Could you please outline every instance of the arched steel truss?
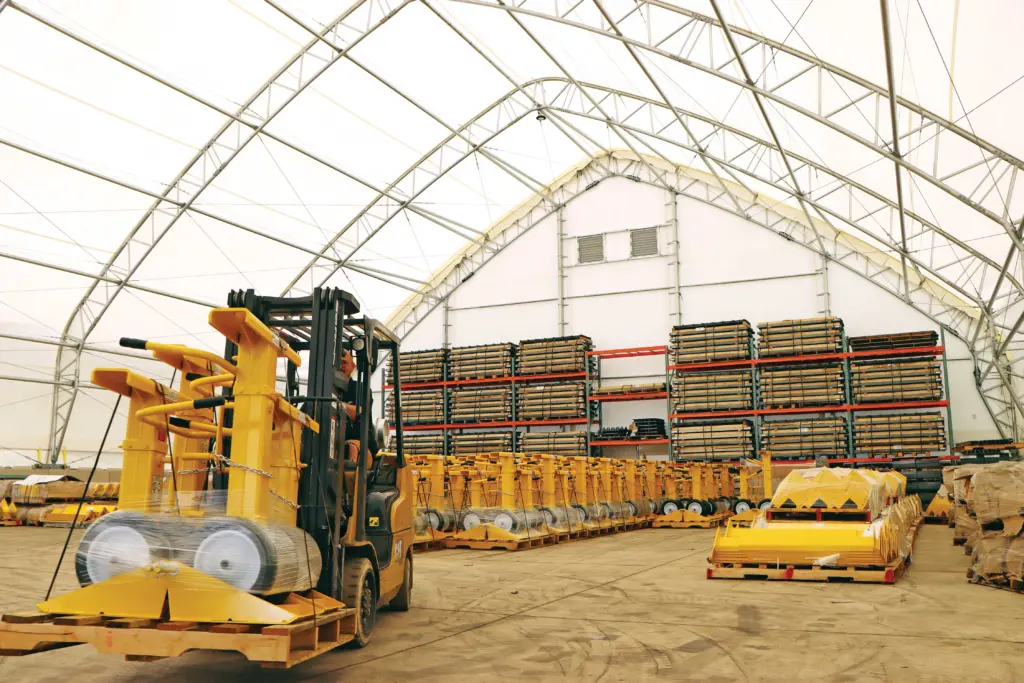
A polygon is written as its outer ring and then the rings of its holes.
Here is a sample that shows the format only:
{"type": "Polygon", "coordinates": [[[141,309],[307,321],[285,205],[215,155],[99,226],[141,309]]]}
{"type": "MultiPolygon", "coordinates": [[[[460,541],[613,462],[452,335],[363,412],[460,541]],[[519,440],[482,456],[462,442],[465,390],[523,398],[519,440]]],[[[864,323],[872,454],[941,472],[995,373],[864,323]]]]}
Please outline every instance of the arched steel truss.
{"type": "MultiPolygon", "coordinates": [[[[554,0],[449,0],[505,12],[557,66],[561,76],[518,84],[430,0],[359,1],[322,30],[313,30],[269,0],[270,4],[313,35],[238,111],[228,112],[12,2],[5,4],[226,116],[223,126],[159,195],[85,169],[77,169],[154,197],[153,204],[98,275],[70,317],[59,342],[52,403],[51,454],[59,451],[79,387],[79,361],[89,336],[118,293],[128,286],[140,265],[181,216],[192,211],[311,253],[310,261],[287,288],[295,292],[324,281],[343,267],[416,292],[400,329],[415,324],[468,274],[526,229],[596,181],[624,174],[723,208],[784,235],[880,285],[968,341],[976,359],[978,385],[1001,431],[1015,435],[1022,406],[1016,357],[1023,350],[1024,290],[1012,272],[1021,244],[1022,223],[1010,215],[1017,174],[1024,163],[964,129],[874,83],[776,41],[724,23],[714,0],[715,17],[653,0],[637,0],[620,16],[613,16],[599,0],[562,4],[554,0]],[[346,58],[451,131],[438,145],[384,188],[373,187],[350,171],[276,136],[269,126],[278,113],[330,66],[346,58]],[[200,210],[193,203],[250,141],[262,134],[378,192],[376,199],[316,251],[200,210]],[[350,50],[414,1],[426,6],[511,83],[512,91],[463,125],[453,126],[355,60],[350,50]],[[785,110],[829,128],[892,164],[900,181],[928,183],[1005,230],[1011,245],[1003,262],[993,261],[931,219],[907,209],[901,194],[890,198],[823,164],[782,147],[767,109],[785,110]],[[533,197],[509,226],[486,235],[416,204],[416,197],[464,160],[480,154],[528,188],[533,197]],[[407,210],[476,243],[459,262],[427,283],[351,262],[354,255],[395,216],[407,210]],[[526,19],[552,22],[619,42],[662,98],[658,100],[576,80],[526,25],[526,19]],[[649,66],[652,55],[706,73],[752,94],[770,135],[765,140],[674,104],[649,66]],[[529,176],[485,146],[532,112],[542,111],[550,124],[589,156],[590,163],[567,181],[552,187],[529,176]],[[611,154],[578,126],[583,119],[606,125],[630,152],[611,154]],[[665,156],[668,150],[700,161],[712,181],[688,175],[665,156]],[[794,200],[802,215],[789,215],[789,207],[761,198],[747,185],[754,181],[794,200]],[[729,46],[729,54],[713,63],[714,51],[693,50],[703,40],[729,46]],[[895,136],[880,120],[879,111],[911,124],[895,136]],[[826,108],[825,79],[838,86],[845,100],[826,108]],[[841,226],[854,227],[866,240],[847,235],[841,226]],[[962,310],[950,293],[969,303],[971,310],[962,310]],[[797,85],[805,96],[790,95],[797,85]]],[[[76,166],[49,154],[1,141],[69,167],[76,166]]]]}

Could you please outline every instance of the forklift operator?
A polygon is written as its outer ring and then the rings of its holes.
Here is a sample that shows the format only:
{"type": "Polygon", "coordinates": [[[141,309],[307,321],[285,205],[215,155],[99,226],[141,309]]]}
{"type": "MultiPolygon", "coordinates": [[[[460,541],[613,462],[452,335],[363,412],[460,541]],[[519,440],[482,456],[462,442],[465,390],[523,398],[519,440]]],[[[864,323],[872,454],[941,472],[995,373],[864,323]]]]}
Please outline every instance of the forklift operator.
{"type": "MultiPolygon", "coordinates": [[[[360,389],[358,380],[352,377],[355,370],[355,363],[349,350],[344,350],[340,359],[338,368],[335,373],[334,392],[347,416],[345,433],[344,438],[347,444],[348,458],[353,461],[357,461],[361,426],[361,422],[366,416],[358,413],[356,407],[360,389]]],[[[378,449],[375,433],[371,425],[367,447],[368,453],[371,459],[376,456],[378,449]]],[[[372,395],[367,410],[372,416],[372,395]]]]}

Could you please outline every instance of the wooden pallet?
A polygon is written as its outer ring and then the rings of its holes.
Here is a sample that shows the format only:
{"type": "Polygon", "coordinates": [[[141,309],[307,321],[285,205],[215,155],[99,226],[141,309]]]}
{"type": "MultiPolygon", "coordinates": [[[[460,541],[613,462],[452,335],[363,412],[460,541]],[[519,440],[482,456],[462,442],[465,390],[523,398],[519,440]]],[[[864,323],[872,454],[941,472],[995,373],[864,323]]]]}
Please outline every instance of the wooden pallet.
{"type": "Polygon", "coordinates": [[[349,642],[354,638],[357,609],[335,610],[289,624],[269,625],[254,625],[235,623],[206,624],[145,619],[22,613],[4,615],[0,624],[0,656],[18,656],[90,643],[102,654],[123,654],[128,661],[145,662],[179,656],[191,650],[236,651],[267,668],[288,668],[349,642]]]}
{"type": "Polygon", "coordinates": [[[0,520],[0,527],[15,526],[20,526],[23,524],[19,521],[15,520],[0,520]]]}
{"type": "Polygon", "coordinates": [[[446,548],[445,539],[428,539],[430,540],[418,541],[414,541],[413,546],[414,553],[423,553],[446,548]]]}
{"type": "Polygon", "coordinates": [[[678,529],[701,528],[713,528],[724,526],[727,520],[732,516],[732,512],[720,512],[709,516],[702,516],[698,519],[680,520],[665,519],[664,516],[655,517],[650,523],[651,528],[667,528],[678,529]]]}
{"type": "Polygon", "coordinates": [[[949,521],[948,517],[940,515],[926,515],[924,518],[924,522],[928,524],[947,524],[949,521]]]}
{"type": "Polygon", "coordinates": [[[966,573],[968,579],[972,584],[981,585],[1018,593],[1024,593],[1024,581],[1009,576],[989,577],[980,574],[976,574],[970,567],[966,573]]]}
{"type": "Polygon", "coordinates": [[[557,535],[549,534],[538,534],[528,537],[524,537],[517,540],[491,539],[487,540],[474,540],[453,538],[447,539],[443,542],[445,548],[450,549],[499,550],[520,551],[557,544],[557,535]]]}
{"type": "Polygon", "coordinates": [[[771,580],[870,583],[895,583],[905,572],[910,560],[900,559],[886,566],[846,567],[797,566],[793,565],[780,566],[767,564],[740,564],[728,563],[716,564],[707,568],[707,579],[771,580]]]}

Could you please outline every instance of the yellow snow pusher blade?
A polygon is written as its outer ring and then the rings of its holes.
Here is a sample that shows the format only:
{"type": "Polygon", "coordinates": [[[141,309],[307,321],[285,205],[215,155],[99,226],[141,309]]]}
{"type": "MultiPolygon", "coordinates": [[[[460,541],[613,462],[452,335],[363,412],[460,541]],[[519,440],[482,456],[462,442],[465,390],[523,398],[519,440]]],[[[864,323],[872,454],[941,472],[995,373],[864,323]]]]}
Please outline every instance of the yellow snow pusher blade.
{"type": "MultiPolygon", "coordinates": [[[[904,497],[905,479],[897,473],[823,468],[791,472],[779,487],[768,509],[757,511],[754,519],[732,522],[717,532],[710,558],[709,578],[795,578],[792,570],[873,568],[880,571],[885,581],[891,582],[909,559],[915,531],[922,514],[919,497],[904,497]],[[780,569],[779,575],[745,572],[750,567],[780,569]]],[[[829,579],[824,572],[819,580],[829,579]]]]}

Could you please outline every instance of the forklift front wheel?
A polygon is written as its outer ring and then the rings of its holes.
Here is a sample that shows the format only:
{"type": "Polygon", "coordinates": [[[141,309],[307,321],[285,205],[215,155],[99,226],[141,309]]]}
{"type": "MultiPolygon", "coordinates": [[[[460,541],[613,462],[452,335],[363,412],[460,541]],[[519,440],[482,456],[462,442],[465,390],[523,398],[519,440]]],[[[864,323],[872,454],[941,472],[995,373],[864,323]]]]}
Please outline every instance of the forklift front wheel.
{"type": "Polygon", "coordinates": [[[393,598],[389,604],[390,608],[396,611],[408,611],[411,603],[411,594],[413,586],[413,556],[411,551],[406,556],[403,580],[399,593],[393,598]]]}
{"type": "Polygon", "coordinates": [[[357,608],[355,637],[348,645],[354,648],[363,648],[369,643],[376,616],[376,595],[373,568],[369,560],[365,558],[358,558],[346,563],[344,567],[343,601],[347,607],[357,608]]]}

